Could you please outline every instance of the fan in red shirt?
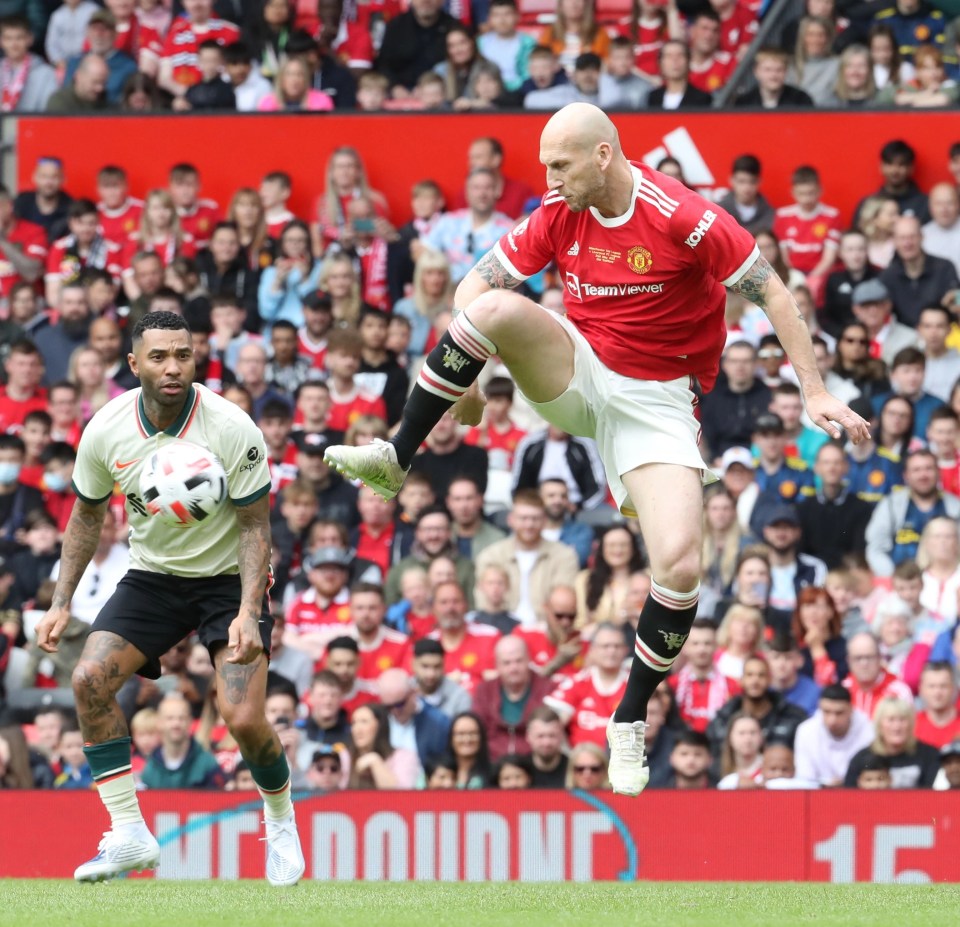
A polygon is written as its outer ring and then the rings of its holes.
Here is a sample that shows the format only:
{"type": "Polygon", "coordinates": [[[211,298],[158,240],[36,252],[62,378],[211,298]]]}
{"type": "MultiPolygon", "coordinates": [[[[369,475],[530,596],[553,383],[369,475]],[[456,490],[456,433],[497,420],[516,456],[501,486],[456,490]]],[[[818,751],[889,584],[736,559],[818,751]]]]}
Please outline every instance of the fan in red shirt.
{"type": "MultiPolygon", "coordinates": [[[[333,673],[339,681],[342,694],[342,707],[349,718],[355,709],[361,705],[379,701],[378,691],[375,681],[359,677],[360,659],[358,642],[351,636],[342,635],[330,640],[323,663],[323,668],[333,673]]],[[[316,668],[321,669],[319,661],[316,668]]]]}
{"type": "Polygon", "coordinates": [[[478,624],[466,624],[467,600],[461,587],[455,582],[438,583],[434,591],[433,608],[438,627],[428,638],[440,641],[445,653],[444,664],[445,675],[470,693],[477,683],[495,674],[494,648],[501,635],[493,626],[478,624]]]}
{"type": "Polygon", "coordinates": [[[958,714],[958,693],[953,667],[944,661],[925,664],[920,677],[919,693],[922,709],[917,712],[915,726],[915,735],[917,740],[939,749],[960,738],[960,714],[958,714]]]}
{"type": "Polygon", "coordinates": [[[200,82],[201,74],[197,65],[197,52],[201,42],[211,40],[224,47],[240,40],[240,30],[232,23],[216,18],[212,18],[213,0],[184,0],[183,5],[186,15],[174,20],[166,36],[161,54],[158,81],[159,86],[175,97],[183,97],[190,86],[200,82]]]}
{"type": "Polygon", "coordinates": [[[720,19],[712,10],[703,10],[695,14],[689,30],[690,57],[688,82],[696,88],[712,94],[726,84],[736,67],[737,61],[734,54],[720,49],[720,19]]]}
{"type": "MultiPolygon", "coordinates": [[[[159,59],[163,50],[163,38],[156,29],[141,22],[135,0],[111,0],[107,5],[115,20],[116,28],[113,46],[117,51],[123,52],[140,64],[140,70],[152,77],[156,75],[159,59]]],[[[84,51],[89,50],[89,41],[84,43],[84,51]]]]}
{"type": "MultiPolygon", "coordinates": [[[[515,219],[524,214],[527,202],[537,194],[526,184],[506,176],[502,172],[504,153],[502,144],[497,138],[485,137],[472,140],[468,152],[468,173],[478,169],[485,169],[493,172],[496,182],[496,201],[493,209],[515,219]]],[[[468,208],[465,192],[462,188],[448,209],[455,210],[468,208]]]]}
{"type": "Polygon", "coordinates": [[[677,708],[682,720],[693,730],[704,733],[709,723],[724,704],[732,697],[740,693],[740,685],[733,679],[718,672],[713,661],[717,650],[717,629],[714,622],[704,619],[696,619],[682,649],[687,661],[678,674],[669,677],[669,684],[674,691],[677,708]]]}
{"type": "Polygon", "coordinates": [[[520,442],[526,436],[526,431],[516,426],[510,417],[510,410],[513,404],[514,386],[513,381],[507,377],[492,377],[485,388],[486,404],[483,420],[480,425],[470,428],[463,439],[465,444],[480,447],[487,451],[490,470],[509,471],[513,465],[514,455],[520,442]]]}
{"type": "Polygon", "coordinates": [[[158,256],[166,268],[177,256],[192,257],[197,253],[193,238],[182,230],[171,196],[165,189],[154,189],[147,194],[140,222],[139,231],[131,234],[125,243],[121,258],[124,286],[129,298],[134,299],[141,294],[131,291],[134,284],[132,263],[135,256],[141,252],[151,252],[158,256]]]}
{"type": "Polygon", "coordinates": [[[555,586],[550,592],[544,604],[543,613],[546,623],[545,627],[516,627],[511,633],[522,638],[526,642],[532,663],[540,675],[551,676],[558,682],[564,678],[573,676],[583,670],[590,645],[589,641],[582,640],[579,631],[573,630],[577,614],[577,600],[575,590],[569,586],[555,586]]]}
{"type": "Polygon", "coordinates": [[[282,400],[268,400],[261,410],[257,423],[263,433],[268,455],[268,461],[271,477],[271,507],[273,507],[278,493],[297,478],[298,470],[296,459],[298,449],[291,437],[293,418],[290,406],[282,400]]]}
{"type": "Polygon", "coordinates": [[[758,31],[758,23],[757,14],[751,10],[747,3],[741,3],[736,0],[710,0],[710,6],[719,17],[721,30],[720,48],[739,59],[758,31]]]}
{"type": "Polygon", "coordinates": [[[307,577],[310,584],[309,588],[296,596],[285,610],[284,644],[306,652],[315,660],[320,660],[330,639],[342,635],[350,631],[351,619],[350,608],[349,569],[352,558],[346,549],[325,546],[313,552],[306,560],[307,577]]]}
{"type": "Polygon", "coordinates": [[[355,382],[354,378],[360,368],[362,347],[361,335],[354,329],[336,329],[329,337],[325,363],[329,376],[328,384],[331,403],[327,423],[330,428],[344,433],[359,416],[372,415],[386,421],[387,415],[386,406],[382,396],[367,392],[355,382]]]}
{"type": "Polygon", "coordinates": [[[220,207],[215,201],[200,197],[201,180],[198,169],[189,163],[181,163],[174,166],[169,173],[169,191],[176,209],[182,231],[193,239],[195,248],[200,249],[208,247],[211,236],[216,225],[224,218],[220,207]]]}
{"type": "Polygon", "coordinates": [[[881,701],[889,697],[902,699],[912,704],[913,694],[908,685],[899,679],[892,673],[882,667],[878,641],[868,632],[855,634],[847,643],[847,661],[851,671],[841,683],[850,693],[853,706],[872,718],[881,701]]]}
{"type": "Polygon", "coordinates": [[[628,674],[622,667],[628,653],[622,630],[605,622],[597,627],[589,651],[590,667],[564,680],[543,702],[558,714],[568,729],[568,737],[571,747],[587,742],[606,747],[606,727],[625,692],[628,674]]]}
{"type": "Polygon", "coordinates": [[[596,439],[616,504],[624,515],[638,515],[652,567],[651,591],[641,610],[629,683],[607,729],[611,755],[609,774],[614,790],[636,796],[650,776],[643,764],[646,703],[676,660],[697,611],[702,537],[702,482],[716,479],[701,460],[696,409],[699,393],[713,388],[726,335],[724,316],[728,288],[765,310],[801,382],[810,419],[838,439],[841,425],[855,444],[868,437],[868,423],[826,392],[817,368],[809,332],[793,298],[748,234],[729,214],[672,178],[625,158],[615,126],[599,107],[575,102],[554,113],[541,134],[540,153],[549,189],[536,211],[504,236],[459,283],[454,303],[461,310],[427,357],[405,407],[401,427],[389,442],[326,449],[326,459],[349,477],[362,480],[388,497],[396,494],[424,438],[451,407],[460,422],[479,422],[483,401],[474,385],[487,359],[497,354],[528,401],[555,429],[596,439]],[[566,289],[564,317],[509,291],[553,262],[566,289]]]}
{"type": "Polygon", "coordinates": [[[356,505],[362,521],[351,533],[351,545],[357,558],[375,563],[385,576],[392,565],[401,559],[395,541],[399,540],[397,526],[395,519],[397,505],[394,500],[386,500],[367,487],[361,487],[356,505]]]}
{"type": "Polygon", "coordinates": [[[33,411],[47,411],[47,392],[40,386],[44,372],[44,364],[40,352],[31,341],[24,339],[12,344],[4,364],[7,381],[6,386],[0,386],[0,433],[14,433],[19,431],[27,414],[33,411]]]}
{"type": "Polygon", "coordinates": [[[927,425],[926,436],[929,448],[936,454],[941,490],[955,495],[960,495],[960,451],[957,446],[960,441],[960,417],[948,406],[944,405],[932,411],[927,425]]]}
{"type": "Polygon", "coordinates": [[[304,323],[298,331],[298,349],[300,354],[310,357],[315,368],[325,369],[325,358],[328,347],[327,336],[331,329],[333,321],[332,302],[329,297],[321,293],[309,295],[303,302],[304,323]]]}
{"type": "Polygon", "coordinates": [[[818,172],[813,167],[803,166],[793,172],[791,187],[794,203],[776,210],[773,232],[779,241],[782,254],[788,265],[810,277],[819,277],[829,273],[835,264],[839,249],[840,236],[843,230],[838,209],[820,202],[821,188],[818,172]]]}
{"type": "Polygon", "coordinates": [[[22,281],[33,283],[42,275],[48,251],[46,230],[39,225],[15,218],[13,210],[13,200],[8,190],[0,184],[0,298],[6,299],[14,285],[22,281]]]}
{"type": "Polygon", "coordinates": [[[628,38],[633,42],[636,68],[642,75],[660,81],[659,66],[659,53],[664,44],[670,37],[671,31],[668,25],[668,16],[676,17],[675,30],[677,35],[681,36],[683,27],[676,9],[656,0],[638,0],[639,15],[627,17],[616,26],[617,33],[628,38]]]}
{"type": "Polygon", "coordinates": [[[356,583],[352,589],[351,612],[357,637],[360,661],[358,678],[375,682],[386,669],[407,667],[411,658],[411,641],[406,635],[385,626],[386,604],[381,586],[369,583],[356,583]]]}
{"type": "Polygon", "coordinates": [[[143,210],[143,201],[129,196],[127,176],[123,168],[110,165],[99,170],[97,177],[98,209],[100,231],[104,238],[121,246],[125,245],[130,236],[138,231],[143,210]]]}

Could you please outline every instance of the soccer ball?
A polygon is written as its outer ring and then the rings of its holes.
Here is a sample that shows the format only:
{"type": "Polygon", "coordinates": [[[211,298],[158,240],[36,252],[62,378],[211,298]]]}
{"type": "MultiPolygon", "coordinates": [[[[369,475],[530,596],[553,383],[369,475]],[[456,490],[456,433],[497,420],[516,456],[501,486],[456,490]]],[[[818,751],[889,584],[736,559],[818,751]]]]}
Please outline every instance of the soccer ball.
{"type": "Polygon", "coordinates": [[[212,516],[225,499],[227,492],[226,472],[218,459],[211,451],[193,443],[180,441],[164,445],[149,457],[141,472],[139,484],[141,496],[148,512],[166,524],[180,528],[191,527],[212,516]]]}

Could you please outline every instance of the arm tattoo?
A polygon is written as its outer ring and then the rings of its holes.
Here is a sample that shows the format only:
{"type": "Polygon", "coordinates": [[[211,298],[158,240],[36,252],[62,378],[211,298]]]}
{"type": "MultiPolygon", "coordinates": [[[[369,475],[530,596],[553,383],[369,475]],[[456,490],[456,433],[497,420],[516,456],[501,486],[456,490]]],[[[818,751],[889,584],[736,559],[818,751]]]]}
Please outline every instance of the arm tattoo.
{"type": "Polygon", "coordinates": [[[236,509],[239,527],[238,562],[242,588],[241,608],[258,617],[261,611],[263,598],[268,582],[271,557],[271,533],[269,519],[269,494],[253,503],[236,509]]]}
{"type": "Polygon", "coordinates": [[[514,289],[520,286],[523,281],[516,278],[506,269],[496,255],[492,249],[475,265],[474,269],[491,288],[514,289]]]}
{"type": "Polygon", "coordinates": [[[748,270],[730,289],[761,308],[766,308],[766,300],[768,281],[775,275],[775,271],[766,259],[761,256],[748,270]]]}
{"type": "Polygon", "coordinates": [[[78,582],[96,550],[102,532],[107,501],[92,505],[77,498],[64,534],[59,574],[52,602],[52,608],[68,607],[78,582]]]}

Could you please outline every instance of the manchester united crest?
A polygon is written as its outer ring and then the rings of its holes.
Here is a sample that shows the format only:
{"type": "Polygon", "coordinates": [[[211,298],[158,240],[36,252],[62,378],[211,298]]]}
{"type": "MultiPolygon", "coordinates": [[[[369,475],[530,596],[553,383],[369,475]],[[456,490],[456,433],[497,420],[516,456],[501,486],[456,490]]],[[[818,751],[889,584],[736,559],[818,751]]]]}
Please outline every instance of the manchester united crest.
{"type": "Polygon", "coordinates": [[[638,245],[631,248],[627,253],[626,260],[630,269],[639,275],[646,274],[652,266],[652,255],[650,251],[643,247],[638,245]]]}

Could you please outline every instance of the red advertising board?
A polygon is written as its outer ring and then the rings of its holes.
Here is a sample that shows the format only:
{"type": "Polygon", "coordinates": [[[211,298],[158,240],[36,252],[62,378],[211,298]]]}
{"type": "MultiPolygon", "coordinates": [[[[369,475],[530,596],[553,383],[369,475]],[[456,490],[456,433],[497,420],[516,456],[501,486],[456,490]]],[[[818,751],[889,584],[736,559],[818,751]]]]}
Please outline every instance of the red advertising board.
{"type": "MultiPolygon", "coordinates": [[[[191,161],[202,170],[205,194],[225,204],[239,186],[257,187],[265,172],[284,169],[294,178],[293,210],[308,217],[324,185],[324,169],[328,156],[337,146],[350,145],[361,151],[373,186],[386,193],[398,222],[408,221],[411,184],[426,177],[435,179],[451,199],[463,185],[469,141],[480,136],[495,136],[504,144],[506,173],[526,180],[534,190],[543,190],[543,173],[537,159],[538,139],[547,115],[518,113],[490,115],[291,115],[111,117],[25,117],[18,120],[17,152],[20,188],[29,188],[32,167],[39,156],[57,156],[65,162],[70,193],[93,197],[96,171],[108,162],[126,167],[137,195],[166,184],[166,172],[176,162],[191,161]]],[[[614,114],[626,155],[655,164],[667,154],[677,157],[692,185],[707,192],[725,187],[733,158],[749,151],[764,164],[764,192],[775,206],[789,202],[789,177],[794,167],[810,163],[821,171],[827,202],[840,208],[846,221],[860,198],[880,186],[878,151],[887,140],[903,137],[918,151],[917,179],[925,190],[935,181],[949,179],[946,156],[951,143],[960,140],[960,123],[951,112],[816,113],[653,113],[614,114]]]]}
{"type": "MultiPolygon", "coordinates": [[[[458,881],[591,881],[595,880],[708,881],[960,882],[960,793],[904,792],[884,795],[850,792],[690,793],[650,792],[637,801],[607,793],[484,792],[367,792],[307,797],[297,802],[297,816],[310,878],[319,880],[458,881]]],[[[264,846],[260,841],[262,808],[249,794],[157,791],[140,795],[145,817],[162,845],[157,877],[167,879],[263,878],[264,846]]],[[[0,840],[0,877],[69,877],[77,864],[93,854],[107,818],[94,792],[8,793],[0,793],[0,819],[17,840],[0,840]]]]}

